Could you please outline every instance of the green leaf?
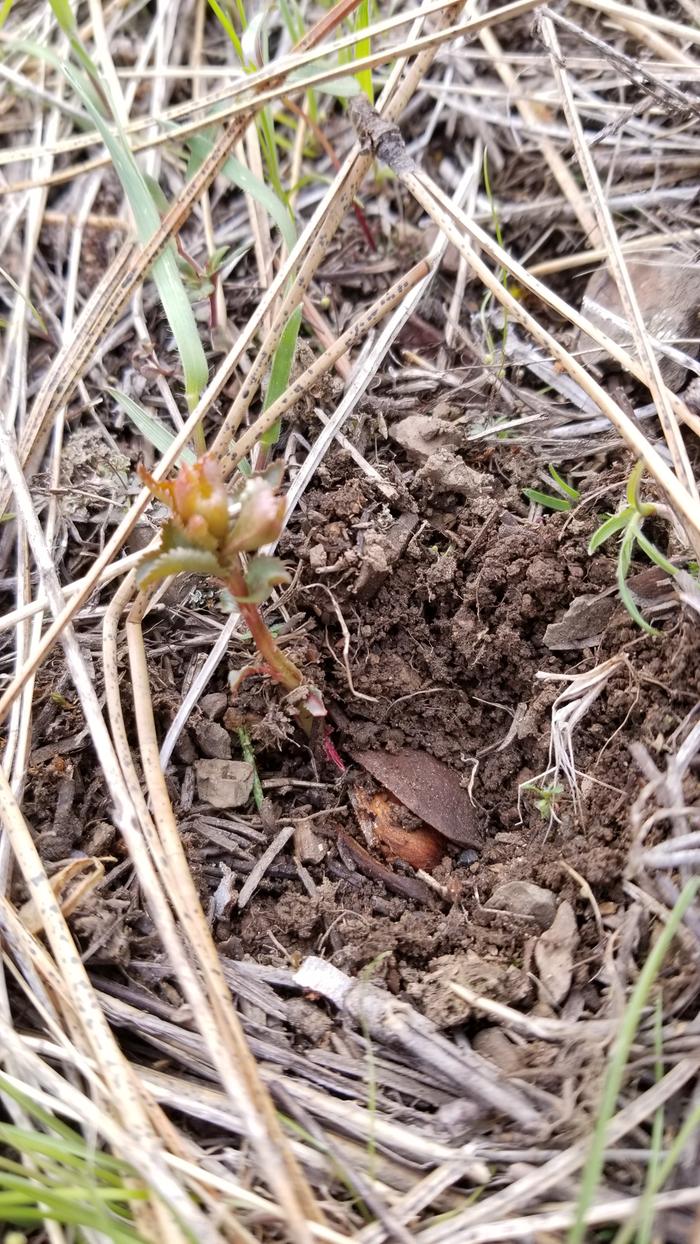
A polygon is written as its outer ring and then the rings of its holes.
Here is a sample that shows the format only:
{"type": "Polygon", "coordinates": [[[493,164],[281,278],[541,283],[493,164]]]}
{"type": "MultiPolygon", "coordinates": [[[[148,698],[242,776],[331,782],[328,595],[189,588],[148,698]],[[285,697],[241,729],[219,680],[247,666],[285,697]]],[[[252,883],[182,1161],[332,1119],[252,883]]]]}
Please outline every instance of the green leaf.
{"type": "Polygon", "coordinates": [[[613,515],[603,522],[593,534],[589,541],[587,553],[592,554],[613,535],[628,525],[634,516],[635,511],[629,507],[618,514],[613,515]]]}
{"type": "Polygon", "coordinates": [[[209,5],[231,42],[241,65],[245,67],[244,57],[239,37],[228,15],[217,0],[208,0],[209,5]]]}
{"type": "Polygon", "coordinates": [[[627,481],[626,490],[628,505],[636,510],[640,510],[640,501],[638,493],[638,489],[644,469],[644,462],[640,459],[635,464],[631,471],[627,481]]]}
{"type": "Polygon", "coordinates": [[[49,337],[49,331],[43,318],[33,303],[4,267],[0,266],[0,275],[11,287],[15,292],[25,303],[44,333],[49,337]]]}
{"type": "MultiPolygon", "coordinates": [[[[297,238],[296,229],[289,210],[272,189],[253,173],[235,157],[231,155],[225,163],[221,171],[224,176],[245,193],[249,193],[264,209],[278,228],[288,250],[293,249],[297,238]]],[[[212,148],[213,144],[211,139],[203,135],[194,135],[187,138],[187,144],[191,154],[187,172],[191,176],[197,170],[212,148]]]]}
{"type": "Polygon", "coordinates": [[[650,636],[657,636],[661,633],[647,622],[642,615],[627,583],[627,578],[637,534],[634,526],[631,522],[622,539],[618,555],[617,570],[617,584],[620,597],[625,607],[635,623],[650,636]]]}
{"type": "MultiPolygon", "coordinates": [[[[292,313],[285,326],[274,354],[269,382],[264,401],[264,410],[268,409],[287,389],[293,365],[303,309],[299,305],[292,313]]],[[[260,444],[268,446],[276,444],[280,433],[280,421],[278,421],[260,437],[260,444]]]]}
{"type": "Polygon", "coordinates": [[[674,578],[678,572],[678,568],[664,556],[656,546],[639,530],[636,537],[639,545],[643,552],[661,569],[674,578]]]}
{"type": "MultiPolygon", "coordinates": [[[[119,390],[108,386],[107,391],[116,401],[143,437],[152,444],[160,454],[164,454],[170,447],[175,437],[171,430],[156,416],[148,412],[138,403],[130,397],[119,390]]],[[[196,461],[196,455],[188,447],[184,447],[178,456],[178,462],[185,462],[191,465],[196,461]]]]}
{"type": "MultiPolygon", "coordinates": [[[[360,87],[371,103],[374,103],[374,94],[371,69],[365,68],[357,72],[355,76],[360,87]]],[[[370,23],[369,0],[360,0],[356,13],[355,26],[355,31],[365,29],[370,23]]],[[[354,59],[362,59],[371,55],[371,39],[363,38],[354,45],[354,59]]]]}
{"type": "Polygon", "coordinates": [[[3,0],[3,2],[0,6],[0,30],[2,29],[12,8],[13,0],[3,0]]]}
{"type": "Polygon", "coordinates": [[[524,495],[532,502],[557,511],[571,511],[571,503],[569,500],[544,493],[534,489],[527,488],[522,490],[524,495]]]}
{"type": "MultiPolygon", "coordinates": [[[[362,93],[362,88],[356,77],[343,75],[334,79],[321,83],[314,84],[314,91],[336,98],[344,99],[354,97],[362,93]]],[[[288,79],[290,83],[301,82],[331,67],[330,60],[318,60],[300,67],[291,72],[288,79]]]]}
{"type": "MultiPolygon", "coordinates": [[[[174,336],[184,372],[186,397],[190,410],[195,405],[208,380],[208,367],[191,305],[178,270],[173,247],[168,247],[153,264],[152,273],[165,314],[174,336]]],[[[102,138],[132,208],[140,241],[145,244],[160,227],[160,216],[152,194],[138,167],[124,134],[117,126],[112,131],[87,89],[84,81],[70,66],[64,66],[65,76],[83,102],[102,138]]]]}
{"type": "Polygon", "coordinates": [[[573,501],[579,501],[582,493],[566,482],[552,464],[549,464],[548,469],[549,473],[554,481],[564,494],[573,501]]]}
{"type": "Polygon", "coordinates": [[[261,604],[268,598],[274,587],[291,582],[290,576],[282,561],[278,558],[265,555],[258,555],[251,559],[245,577],[248,595],[244,600],[249,603],[261,604]]]}
{"type": "Polygon", "coordinates": [[[618,566],[625,579],[629,573],[630,567],[635,545],[639,521],[638,516],[635,516],[629,523],[626,528],[621,541],[618,558],[618,566]]]}
{"type": "Polygon", "coordinates": [[[69,35],[73,34],[76,28],[75,18],[68,0],[49,0],[50,6],[59,25],[65,34],[69,35]]]}
{"type": "Polygon", "coordinates": [[[208,577],[224,577],[225,571],[213,552],[192,547],[184,547],[170,549],[146,558],[136,571],[136,580],[140,588],[144,589],[161,580],[182,573],[190,573],[208,577]]]}

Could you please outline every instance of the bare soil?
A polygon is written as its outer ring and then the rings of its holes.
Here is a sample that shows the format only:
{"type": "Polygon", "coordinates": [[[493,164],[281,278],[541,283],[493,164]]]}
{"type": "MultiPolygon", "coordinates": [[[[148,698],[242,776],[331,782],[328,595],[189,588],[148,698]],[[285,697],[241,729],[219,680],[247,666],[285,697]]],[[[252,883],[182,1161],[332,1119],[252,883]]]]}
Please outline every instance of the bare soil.
{"type": "MultiPolygon", "coordinates": [[[[471,498],[443,491],[390,440],[379,440],[376,407],[369,401],[363,439],[378,446],[377,465],[393,493],[389,501],[341,449],[322,466],[280,550],[301,572],[288,603],[291,651],[322,691],[330,710],[333,744],[349,766],[341,775],[320,746],[310,750],[281,707],[277,688],[262,678],[249,678],[231,696],[223,668],[210,692],[227,692],[216,709],[239,757],[238,725],[250,731],[260,776],[271,779],[261,817],[222,813],[212,841],[212,811],[198,803],[193,771],[206,714],[198,711],[178,745],[168,777],[202,896],[210,904],[224,873],[232,872],[230,902],[212,920],[223,952],[236,959],[283,966],[331,944],[333,963],[354,974],[368,968],[399,996],[414,985],[413,1001],[422,1005],[415,984],[449,956],[475,952],[480,961],[529,970],[537,929],[530,920],[492,910],[488,898],[498,884],[515,879],[533,882],[574,905],[580,936],[575,994],[596,1012],[601,939],[583,877],[610,926],[623,899],[622,884],[629,843],[629,810],[642,781],[628,746],[636,738],[657,758],[700,694],[698,631],[677,609],[663,616],[661,638],[643,636],[614,595],[615,565],[603,550],[590,558],[586,542],[600,520],[596,504],[530,521],[521,486],[532,481],[532,461],[513,446],[461,454],[481,485],[471,498]],[[468,789],[484,844],[478,851],[449,844],[433,875],[440,887],[418,901],[388,890],[381,876],[366,875],[343,845],[343,834],[363,842],[349,795],[355,783],[372,784],[349,757],[357,749],[399,751],[406,747],[421,749],[451,766],[468,789]],[[620,652],[627,657],[574,731],[578,799],[560,778],[549,804],[546,799],[552,703],[565,684],[547,677],[577,674],[620,652]],[[299,866],[288,852],[277,857],[242,914],[231,903],[267,840],[288,821],[311,828],[322,859],[299,866]],[[573,601],[587,594],[608,600],[605,625],[595,644],[554,651],[544,642],[548,625],[559,622],[573,601]],[[239,849],[223,849],[227,824],[239,849]],[[349,633],[347,668],[339,612],[349,633]]],[[[26,803],[45,859],[61,861],[77,850],[100,855],[118,849],[76,710],[47,701],[42,742],[33,755],[26,803]]],[[[90,961],[138,977],[150,945],[150,929],[137,895],[117,867],[94,909],[75,917],[90,961]]],[[[172,619],[161,611],[152,621],[149,642],[162,670],[153,695],[163,733],[174,713],[188,662],[187,649],[173,646],[172,619]]],[[[599,463],[595,487],[616,486],[620,473],[599,463]]],[[[202,589],[180,590],[181,610],[202,606],[202,589]]],[[[410,866],[376,856],[399,877],[414,876],[410,866]]],[[[232,655],[231,668],[240,668],[249,654],[241,648],[232,655]]],[[[382,403],[383,417],[391,430],[390,403],[382,403]]],[[[537,1001],[530,985],[520,1000],[537,1001]]]]}

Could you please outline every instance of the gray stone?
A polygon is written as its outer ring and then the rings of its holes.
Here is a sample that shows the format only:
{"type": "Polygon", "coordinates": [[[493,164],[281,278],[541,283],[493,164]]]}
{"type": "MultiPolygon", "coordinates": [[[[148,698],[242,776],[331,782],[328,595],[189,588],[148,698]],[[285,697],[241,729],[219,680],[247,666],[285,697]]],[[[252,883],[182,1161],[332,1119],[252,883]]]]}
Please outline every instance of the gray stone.
{"type": "Polygon", "coordinates": [[[216,808],[223,809],[240,807],[246,803],[252,791],[254,774],[253,767],[249,762],[220,759],[204,759],[196,762],[197,786],[200,799],[216,808]]]}
{"type": "Polygon", "coordinates": [[[203,714],[211,720],[217,720],[223,716],[228,704],[228,695],[224,692],[214,692],[203,696],[199,702],[199,706],[203,714]]]}
{"type": "Polygon", "coordinates": [[[201,721],[194,728],[194,732],[201,750],[205,756],[214,759],[228,760],[231,756],[231,739],[229,733],[223,726],[212,721],[201,721]]]}
{"type": "Polygon", "coordinates": [[[560,621],[548,625],[545,632],[543,642],[551,651],[574,649],[595,645],[599,641],[616,608],[616,599],[605,595],[582,595],[573,601],[560,621]]]}
{"type": "Polygon", "coordinates": [[[552,892],[533,883],[524,881],[510,881],[499,885],[493,892],[486,905],[489,908],[510,913],[521,918],[531,920],[542,928],[548,928],[553,923],[556,912],[556,900],[552,892]]]}
{"type": "MultiPolygon", "coordinates": [[[[698,337],[698,308],[700,304],[700,267],[674,252],[656,251],[635,259],[627,258],[627,266],[645,325],[652,336],[694,356],[698,348],[687,340],[698,337]]],[[[634,356],[631,329],[626,325],[619,327],[609,321],[604,312],[610,312],[624,320],[625,316],[615,281],[608,268],[601,268],[591,276],[584,294],[581,310],[594,324],[634,356]]],[[[576,348],[584,366],[597,365],[609,370],[617,370],[618,364],[585,333],[579,333],[576,348]]],[[[674,392],[681,388],[687,370],[678,362],[657,354],[663,380],[674,392]]]]}

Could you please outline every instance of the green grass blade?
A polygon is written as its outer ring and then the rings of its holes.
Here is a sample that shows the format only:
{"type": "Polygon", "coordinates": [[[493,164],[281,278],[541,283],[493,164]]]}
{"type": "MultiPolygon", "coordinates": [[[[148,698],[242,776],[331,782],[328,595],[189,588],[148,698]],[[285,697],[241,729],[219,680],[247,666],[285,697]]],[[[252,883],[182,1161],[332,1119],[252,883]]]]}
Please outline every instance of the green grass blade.
{"type": "MultiPolygon", "coordinates": [[[[301,307],[297,307],[292,313],[282,333],[273,358],[269,383],[267,389],[264,404],[265,410],[284,393],[288,386],[293,365],[301,319],[301,307]]],[[[268,446],[276,444],[279,438],[280,424],[279,419],[260,439],[260,444],[268,446]]]]}
{"type": "Polygon", "coordinates": [[[567,499],[544,493],[534,489],[527,488],[522,490],[524,495],[532,502],[557,511],[571,511],[571,502],[567,499]]]}
{"type": "Polygon", "coordinates": [[[4,1074],[0,1071],[0,1092],[8,1096],[19,1105],[27,1115],[43,1125],[49,1132],[64,1138],[69,1143],[84,1143],[78,1133],[64,1122],[41,1107],[27,1094],[14,1085],[4,1074]]]}
{"type": "Polygon", "coordinates": [[[592,554],[614,534],[629,524],[634,514],[632,508],[627,508],[620,513],[611,516],[600,525],[590,538],[588,546],[588,553],[592,554]]]}
{"type": "Polygon", "coordinates": [[[678,568],[671,563],[649,539],[639,530],[636,537],[637,542],[644,553],[661,569],[671,576],[675,576],[678,572],[678,568]]]}
{"type": "MultiPolygon", "coordinates": [[[[344,75],[327,82],[315,84],[314,91],[323,94],[342,99],[354,97],[363,92],[356,78],[344,75]]],[[[293,70],[289,75],[289,83],[301,82],[315,74],[331,67],[330,60],[319,60],[293,70]]]]}
{"type": "MultiPolygon", "coordinates": [[[[74,1178],[76,1172],[89,1171],[90,1176],[112,1184],[122,1182],[133,1174],[126,1165],[99,1150],[89,1149],[80,1137],[72,1145],[64,1138],[60,1139],[51,1137],[42,1132],[33,1132],[10,1125],[0,1125],[0,1140],[17,1152],[41,1161],[42,1166],[47,1174],[62,1167],[70,1167],[74,1178]]],[[[0,1156],[0,1185],[2,1181],[2,1171],[18,1174],[27,1173],[21,1164],[0,1156]]],[[[61,1171],[61,1176],[65,1179],[65,1171],[61,1171]]]]}
{"type": "Polygon", "coordinates": [[[550,475],[556,484],[567,497],[574,501],[580,500],[581,492],[569,484],[562,477],[553,465],[549,463],[548,470],[550,475]]]}
{"type": "MultiPolygon", "coordinates": [[[[374,103],[374,93],[371,69],[358,70],[355,76],[360,88],[368,98],[370,103],[374,103]]],[[[369,0],[361,0],[356,12],[355,31],[364,29],[370,25],[369,0]]],[[[371,55],[371,39],[363,38],[354,45],[354,59],[361,59],[371,55]]]]}
{"type": "Polygon", "coordinates": [[[14,291],[25,303],[27,307],[44,333],[48,336],[49,334],[45,321],[33,303],[9,273],[0,264],[0,275],[11,287],[14,291]]]}
{"type": "MultiPolygon", "coordinates": [[[[663,1147],[664,1131],[664,1110],[662,1105],[654,1114],[651,1132],[650,1161],[647,1169],[645,1185],[638,1213],[640,1225],[637,1244],[651,1244],[654,1219],[653,1199],[655,1185],[657,1181],[663,1147]]],[[[660,1082],[664,1073],[663,1044],[663,999],[661,994],[657,997],[654,1021],[654,1041],[655,1057],[654,1076],[656,1084],[660,1082]]]]}
{"type": "MultiPolygon", "coordinates": [[[[273,189],[267,185],[236,158],[232,156],[226,160],[221,172],[229,181],[245,193],[249,194],[262,206],[278,229],[289,251],[294,248],[297,238],[296,230],[288,207],[280,199],[273,189]]],[[[213,146],[211,138],[201,135],[188,137],[188,145],[191,155],[188,170],[190,176],[197,170],[213,146]]]]}
{"type": "Polygon", "coordinates": [[[686,912],[694,901],[700,888],[700,877],[694,877],[686,883],[665,925],[649,953],[640,973],[624,1013],[620,1032],[611,1051],[602,1097],[589,1154],[583,1171],[577,1209],[576,1220],[568,1236],[568,1244],[584,1244],[587,1230],[585,1217],[592,1204],[603,1169],[607,1127],[615,1111],[631,1047],[634,1040],[644,1007],[671,945],[686,912]]]}
{"type": "MultiPolygon", "coordinates": [[[[208,380],[208,368],[193,312],[177,267],[174,248],[168,247],[153,265],[152,273],[166,317],[174,336],[184,372],[186,398],[189,409],[194,407],[208,380]]],[[[138,235],[142,243],[147,242],[160,226],[160,216],[152,195],[123,134],[117,129],[113,131],[96,105],[81,76],[69,66],[64,66],[64,74],[88,111],[106,146],[133,211],[138,235]]]]}
{"type": "MultiPolygon", "coordinates": [[[[175,438],[173,434],[167,426],[155,416],[146,411],[140,404],[116,388],[107,387],[107,392],[111,395],[140,433],[160,454],[164,454],[169,448],[175,438]]],[[[178,456],[178,462],[194,463],[196,456],[189,448],[184,447],[178,456]]]]}
{"type": "Polygon", "coordinates": [[[228,15],[217,0],[208,0],[209,5],[232,44],[242,67],[245,67],[243,51],[240,39],[228,15]]]}
{"type": "Polygon", "coordinates": [[[700,1126],[700,1105],[690,1113],[681,1126],[665,1158],[654,1166],[654,1174],[650,1177],[637,1213],[623,1225],[615,1236],[613,1244],[629,1244],[638,1228],[640,1232],[637,1244],[642,1244],[642,1232],[644,1228],[644,1215],[647,1210],[647,1192],[649,1200],[649,1214],[653,1217],[651,1200],[662,1189],[670,1177],[688,1143],[700,1126]]]}

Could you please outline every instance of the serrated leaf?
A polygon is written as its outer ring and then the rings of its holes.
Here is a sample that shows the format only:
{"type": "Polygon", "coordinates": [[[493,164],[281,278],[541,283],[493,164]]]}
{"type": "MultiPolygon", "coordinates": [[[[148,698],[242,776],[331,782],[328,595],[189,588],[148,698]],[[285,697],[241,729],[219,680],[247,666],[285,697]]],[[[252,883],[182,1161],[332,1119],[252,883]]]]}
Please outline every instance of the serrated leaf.
{"type": "Polygon", "coordinates": [[[282,561],[274,556],[260,555],[251,559],[245,577],[248,595],[244,600],[249,603],[261,604],[268,598],[274,587],[291,582],[290,576],[282,561]]]}
{"type": "Polygon", "coordinates": [[[588,553],[592,554],[614,534],[629,524],[633,517],[635,512],[631,507],[627,507],[624,511],[609,518],[603,522],[593,534],[588,543],[588,553]]]}

